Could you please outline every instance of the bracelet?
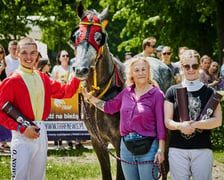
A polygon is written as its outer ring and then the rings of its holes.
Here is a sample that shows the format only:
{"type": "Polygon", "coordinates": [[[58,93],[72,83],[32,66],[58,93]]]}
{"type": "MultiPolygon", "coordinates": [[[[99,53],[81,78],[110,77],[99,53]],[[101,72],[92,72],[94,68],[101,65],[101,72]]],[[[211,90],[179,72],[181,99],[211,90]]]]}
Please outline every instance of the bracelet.
{"type": "Polygon", "coordinates": [[[20,132],[21,125],[18,125],[17,131],[20,132]]]}
{"type": "Polygon", "coordinates": [[[163,150],[159,148],[157,151],[159,153],[164,153],[164,151],[163,150]]]}

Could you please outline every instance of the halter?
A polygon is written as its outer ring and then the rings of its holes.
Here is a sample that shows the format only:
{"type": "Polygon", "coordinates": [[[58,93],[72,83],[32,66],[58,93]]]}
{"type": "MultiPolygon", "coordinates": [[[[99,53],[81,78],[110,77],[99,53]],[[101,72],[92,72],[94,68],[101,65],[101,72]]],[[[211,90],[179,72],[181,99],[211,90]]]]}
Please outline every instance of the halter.
{"type": "MultiPolygon", "coordinates": [[[[91,94],[95,93],[95,90],[100,90],[100,87],[98,86],[97,79],[96,65],[101,57],[104,50],[105,40],[106,33],[105,32],[105,24],[100,22],[96,14],[89,14],[82,18],[82,19],[79,25],[79,27],[74,30],[73,33],[78,29],[81,31],[81,36],[76,39],[74,39],[75,35],[71,36],[71,37],[76,46],[83,41],[86,41],[92,45],[96,50],[97,51],[97,55],[91,66],[90,66],[93,70],[93,82],[94,84],[92,86],[93,90],[90,92],[91,94]],[[101,32],[102,34],[102,39],[100,45],[99,45],[95,42],[94,35],[97,32],[101,32]]],[[[113,63],[112,68],[112,72],[111,76],[107,82],[108,82],[105,86],[104,90],[96,97],[100,98],[106,93],[110,86],[111,85],[115,67],[114,62],[112,61],[113,63]]]]}
{"type": "MultiPolygon", "coordinates": [[[[96,14],[89,14],[82,18],[78,28],[75,29],[72,33],[71,40],[75,43],[75,47],[80,43],[84,41],[85,41],[89,43],[96,49],[97,53],[97,55],[90,67],[93,69],[93,83],[92,88],[94,89],[90,91],[91,94],[95,93],[95,90],[99,91],[101,89],[98,85],[97,81],[97,77],[96,66],[99,60],[102,59],[102,54],[104,51],[106,36],[105,28],[108,22],[109,21],[104,21],[101,23],[96,14]],[[97,32],[101,32],[102,36],[102,40],[101,40],[100,44],[97,44],[94,38],[94,34],[97,32]],[[74,34],[77,30],[78,29],[82,32],[81,33],[80,35],[76,40],[74,34]]],[[[116,86],[119,87],[118,83],[118,79],[124,84],[120,77],[119,76],[117,67],[112,58],[112,73],[110,77],[106,82],[108,82],[105,86],[104,84],[103,91],[96,97],[100,98],[104,96],[104,95],[109,89],[110,88],[115,70],[116,70],[116,86]]]]}
{"type": "Polygon", "coordinates": [[[102,55],[103,50],[104,52],[105,38],[105,26],[102,24],[100,22],[96,14],[89,14],[83,18],[79,25],[78,29],[80,29],[81,33],[80,37],[79,38],[75,40],[75,46],[76,46],[83,41],[87,41],[89,43],[96,49],[97,53],[96,59],[93,62],[91,66],[95,66],[102,55]],[[102,39],[100,45],[97,44],[94,39],[94,34],[97,32],[101,32],[102,34],[102,39]]]}

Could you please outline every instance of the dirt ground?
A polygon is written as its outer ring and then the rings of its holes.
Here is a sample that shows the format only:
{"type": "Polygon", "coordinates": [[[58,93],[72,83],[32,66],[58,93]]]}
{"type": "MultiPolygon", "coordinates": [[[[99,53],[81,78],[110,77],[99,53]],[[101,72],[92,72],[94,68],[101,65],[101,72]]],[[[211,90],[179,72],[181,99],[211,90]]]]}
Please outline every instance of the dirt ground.
{"type": "Polygon", "coordinates": [[[222,163],[214,162],[213,169],[213,180],[224,180],[224,164],[222,163]]]}

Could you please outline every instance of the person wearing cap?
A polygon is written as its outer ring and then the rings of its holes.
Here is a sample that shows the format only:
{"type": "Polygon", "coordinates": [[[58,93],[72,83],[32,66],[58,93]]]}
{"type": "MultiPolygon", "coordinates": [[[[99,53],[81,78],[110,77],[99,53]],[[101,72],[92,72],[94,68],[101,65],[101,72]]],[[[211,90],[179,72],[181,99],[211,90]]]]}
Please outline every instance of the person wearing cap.
{"type": "Polygon", "coordinates": [[[159,45],[156,49],[156,55],[158,59],[162,60],[162,49],[165,47],[163,45],[159,45]]]}
{"type": "Polygon", "coordinates": [[[125,62],[133,57],[133,52],[126,52],[125,55],[125,62]]]}
{"type": "Polygon", "coordinates": [[[19,41],[17,48],[17,53],[20,60],[20,67],[0,84],[0,109],[8,102],[9,102],[20,112],[37,126],[33,126],[25,127],[12,119],[7,114],[0,110],[0,124],[8,129],[12,130],[11,153],[11,179],[16,180],[44,180],[46,169],[46,165],[48,145],[47,133],[45,125],[43,122],[49,115],[51,107],[51,97],[56,98],[70,98],[76,93],[79,86],[80,80],[76,79],[75,77],[65,85],[62,84],[52,79],[45,73],[35,70],[34,67],[38,54],[36,41],[28,36],[19,41]],[[40,131],[36,132],[35,129],[40,129],[40,131]]]}

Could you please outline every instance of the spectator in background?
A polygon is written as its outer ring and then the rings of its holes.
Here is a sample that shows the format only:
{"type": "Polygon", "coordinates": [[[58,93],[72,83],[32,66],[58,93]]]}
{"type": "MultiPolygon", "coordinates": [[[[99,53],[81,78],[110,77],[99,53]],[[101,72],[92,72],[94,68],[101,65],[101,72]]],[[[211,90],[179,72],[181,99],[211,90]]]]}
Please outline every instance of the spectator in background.
{"type": "MultiPolygon", "coordinates": [[[[54,79],[62,84],[66,84],[68,81],[69,77],[72,72],[72,66],[70,66],[70,62],[69,53],[65,50],[61,50],[57,55],[56,59],[56,63],[57,63],[53,68],[51,73],[53,78],[54,79]]],[[[54,141],[55,149],[58,150],[64,149],[63,145],[62,144],[62,140],[58,140],[60,141],[54,141]]],[[[68,143],[69,149],[73,149],[73,145],[71,141],[68,141],[68,143]]],[[[61,101],[56,99],[55,99],[57,101],[61,101]]]]}
{"type": "Polygon", "coordinates": [[[135,56],[133,57],[148,57],[152,56],[152,57],[156,56],[154,54],[156,47],[156,39],[157,38],[151,37],[144,39],[142,45],[143,52],[139,54],[138,54],[135,56]]]}
{"type": "Polygon", "coordinates": [[[179,47],[178,54],[179,61],[175,62],[176,67],[178,67],[180,75],[181,81],[183,77],[183,72],[181,68],[180,60],[181,56],[185,50],[188,50],[189,48],[185,46],[181,47],[179,47]]]}
{"type": "MultiPolygon", "coordinates": [[[[6,78],[5,67],[6,67],[5,56],[6,56],[4,47],[0,44],[0,83],[6,78]]],[[[5,142],[0,142],[0,151],[4,151],[4,150],[8,151],[10,150],[10,146],[5,142]]],[[[0,125],[0,130],[3,134],[4,131],[4,134],[7,134],[7,136],[11,136],[11,131],[7,130],[7,129],[0,125]]]]}
{"type": "Polygon", "coordinates": [[[34,67],[36,69],[38,69],[37,67],[38,65],[38,61],[39,63],[40,58],[42,58],[42,56],[40,52],[38,52],[38,54],[34,67]]]}
{"type": "Polygon", "coordinates": [[[16,53],[17,47],[17,41],[13,40],[14,41],[10,41],[8,47],[9,54],[5,57],[6,64],[6,68],[5,69],[6,75],[7,77],[13,72],[18,69],[18,68],[20,64],[20,62],[16,53]]]}
{"type": "Polygon", "coordinates": [[[179,47],[178,54],[179,61],[175,62],[175,64],[178,68],[181,75],[182,75],[181,65],[180,62],[180,58],[184,51],[190,49],[188,47],[184,46],[183,47],[179,47]]]}
{"type": "MultiPolygon", "coordinates": [[[[54,66],[52,72],[52,76],[54,79],[62,84],[66,84],[71,77],[73,72],[72,67],[70,64],[70,60],[68,52],[65,50],[61,50],[58,54],[56,58],[57,63],[58,64],[54,66]]],[[[64,149],[63,145],[62,147],[62,142],[60,139],[59,141],[55,141],[55,149],[64,149]]],[[[82,142],[77,141],[75,144],[75,146],[77,149],[84,148],[84,146],[80,143],[82,142]]],[[[68,149],[73,149],[73,145],[72,141],[67,141],[68,145],[68,149]]],[[[74,61],[73,63],[75,63],[74,61]]]]}
{"type": "Polygon", "coordinates": [[[216,88],[216,87],[220,82],[221,81],[220,76],[219,66],[218,62],[214,61],[213,60],[208,71],[210,76],[210,80],[208,85],[216,88]]]}
{"type": "Polygon", "coordinates": [[[132,58],[133,56],[133,52],[126,52],[125,55],[125,62],[132,58]]]}
{"type": "Polygon", "coordinates": [[[37,64],[37,70],[38,70],[45,73],[50,77],[52,77],[52,74],[51,76],[50,71],[51,67],[50,60],[45,58],[40,58],[37,64]]]}
{"type": "Polygon", "coordinates": [[[53,68],[51,73],[52,73],[53,78],[57,81],[61,82],[63,84],[67,83],[69,76],[72,71],[72,66],[70,66],[70,62],[69,53],[65,50],[61,50],[58,54],[56,58],[56,63],[57,63],[53,68]]]}
{"type": "Polygon", "coordinates": [[[0,80],[3,81],[6,77],[5,69],[6,65],[5,58],[6,55],[4,47],[0,44],[0,80]]]}
{"type": "Polygon", "coordinates": [[[159,45],[156,49],[156,57],[161,60],[162,60],[162,49],[165,47],[163,45],[159,45]]]}
{"type": "Polygon", "coordinates": [[[162,50],[162,62],[166,64],[170,69],[172,73],[173,74],[176,81],[176,83],[177,83],[181,82],[181,78],[178,67],[174,64],[176,63],[171,62],[172,52],[171,47],[167,46],[163,46],[165,47],[162,50]]]}
{"type": "Polygon", "coordinates": [[[206,83],[204,84],[209,84],[210,81],[211,83],[211,78],[209,74],[209,70],[212,60],[209,56],[205,55],[203,56],[202,56],[200,60],[201,64],[200,77],[201,82],[206,83]]]}

